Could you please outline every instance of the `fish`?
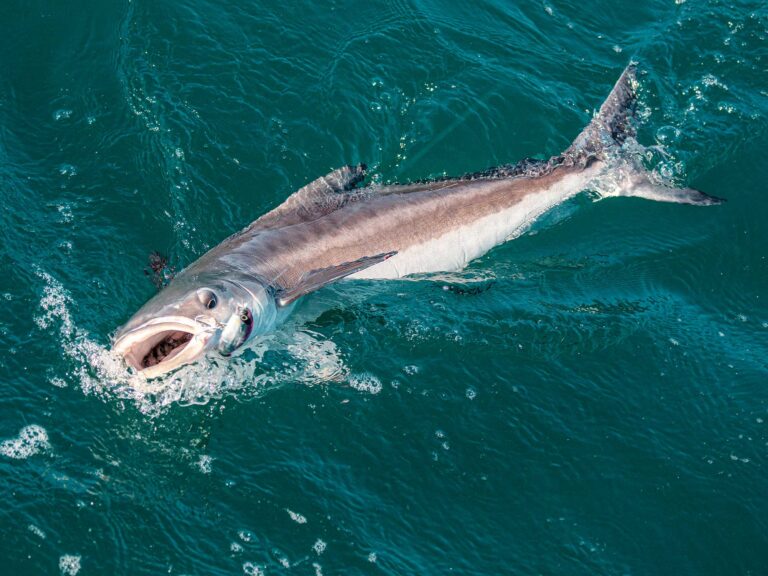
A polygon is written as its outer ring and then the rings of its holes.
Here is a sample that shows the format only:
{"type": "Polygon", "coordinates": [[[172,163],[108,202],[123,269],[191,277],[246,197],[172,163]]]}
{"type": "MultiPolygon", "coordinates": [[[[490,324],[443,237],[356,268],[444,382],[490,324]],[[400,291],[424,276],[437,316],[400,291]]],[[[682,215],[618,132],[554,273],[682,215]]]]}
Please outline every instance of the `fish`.
{"type": "Polygon", "coordinates": [[[217,245],[177,275],[116,332],[112,350],[134,371],[148,378],[156,378],[211,353],[227,358],[245,347],[247,343],[274,330],[294,308],[295,301],[333,282],[355,279],[395,279],[415,275],[456,271],[503,242],[517,236],[549,209],[588,189],[600,197],[627,196],[701,206],[720,204],[724,200],[692,188],[677,188],[657,180],[629,150],[637,150],[637,62],[630,62],[593,118],[565,151],[546,160],[529,159],[462,176],[399,184],[365,185],[366,169],[364,164],[343,166],[310,183],[289,196],[283,203],[217,245]]]}

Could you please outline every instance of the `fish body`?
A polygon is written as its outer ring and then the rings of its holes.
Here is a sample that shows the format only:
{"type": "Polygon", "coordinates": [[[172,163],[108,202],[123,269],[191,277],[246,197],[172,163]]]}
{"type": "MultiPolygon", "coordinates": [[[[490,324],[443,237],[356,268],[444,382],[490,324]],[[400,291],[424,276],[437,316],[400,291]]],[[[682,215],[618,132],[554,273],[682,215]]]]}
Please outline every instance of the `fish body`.
{"type": "Polygon", "coordinates": [[[519,234],[544,212],[586,189],[594,188],[603,196],[639,196],[657,200],[703,205],[720,203],[718,199],[691,188],[673,188],[658,184],[623,152],[624,142],[634,139],[635,65],[629,65],[592,121],[565,152],[546,161],[530,160],[460,177],[400,185],[360,186],[365,176],[365,165],[342,167],[300,189],[279,206],[218,245],[180,273],[119,331],[113,348],[131,366],[149,378],[160,375],[197,358],[210,349],[227,356],[250,339],[273,329],[297,299],[327,284],[346,278],[393,279],[418,274],[459,270],[490,249],[519,234]]]}

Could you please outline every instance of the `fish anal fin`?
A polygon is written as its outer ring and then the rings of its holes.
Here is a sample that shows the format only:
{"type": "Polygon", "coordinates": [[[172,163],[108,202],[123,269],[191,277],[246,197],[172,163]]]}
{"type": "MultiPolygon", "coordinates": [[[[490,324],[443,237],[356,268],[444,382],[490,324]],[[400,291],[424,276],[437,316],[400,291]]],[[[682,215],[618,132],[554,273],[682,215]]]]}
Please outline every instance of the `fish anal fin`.
{"type": "Polygon", "coordinates": [[[362,258],[330,267],[313,270],[305,274],[297,284],[289,289],[279,289],[275,295],[277,303],[280,307],[288,306],[302,296],[319,289],[324,286],[367,268],[380,263],[395,255],[395,251],[362,258]]]}

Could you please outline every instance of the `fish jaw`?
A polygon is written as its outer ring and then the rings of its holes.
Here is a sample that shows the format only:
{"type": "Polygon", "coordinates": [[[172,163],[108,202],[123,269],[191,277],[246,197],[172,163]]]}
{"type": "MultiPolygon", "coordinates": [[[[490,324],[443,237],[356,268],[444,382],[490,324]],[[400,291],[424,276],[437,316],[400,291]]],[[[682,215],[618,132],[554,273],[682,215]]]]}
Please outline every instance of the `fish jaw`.
{"type": "Polygon", "coordinates": [[[113,352],[123,358],[127,365],[136,370],[138,374],[148,378],[155,378],[200,358],[212,346],[217,330],[209,326],[182,316],[166,316],[154,318],[127,332],[120,334],[113,345],[113,352]]]}

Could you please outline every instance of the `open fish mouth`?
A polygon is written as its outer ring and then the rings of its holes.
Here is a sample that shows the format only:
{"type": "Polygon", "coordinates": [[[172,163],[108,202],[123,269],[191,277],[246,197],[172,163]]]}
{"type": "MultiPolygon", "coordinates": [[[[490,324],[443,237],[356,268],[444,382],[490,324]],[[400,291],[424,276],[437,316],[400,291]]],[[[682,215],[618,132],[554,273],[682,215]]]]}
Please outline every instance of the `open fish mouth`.
{"type": "Polygon", "coordinates": [[[129,366],[148,378],[158,376],[197,359],[204,353],[213,334],[210,327],[181,316],[167,316],[153,319],[132,330],[119,336],[113,347],[113,351],[121,356],[129,366]]]}

